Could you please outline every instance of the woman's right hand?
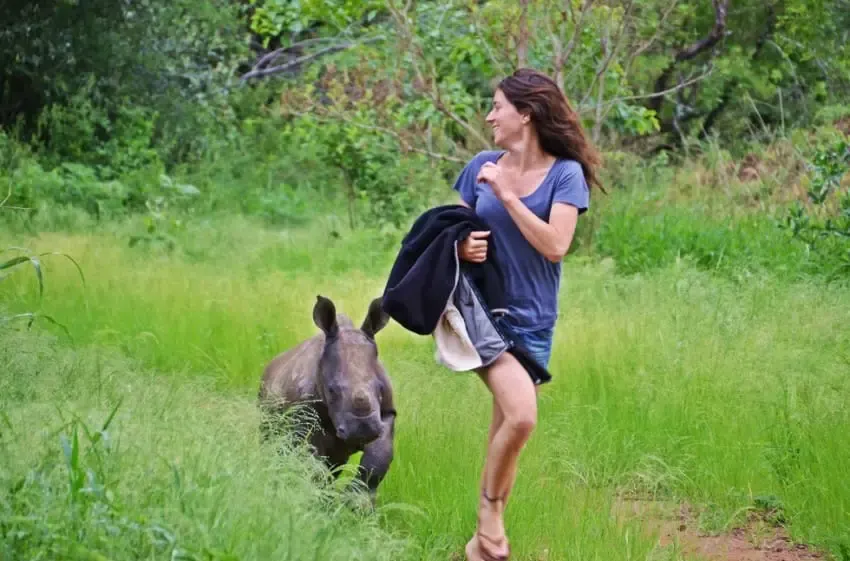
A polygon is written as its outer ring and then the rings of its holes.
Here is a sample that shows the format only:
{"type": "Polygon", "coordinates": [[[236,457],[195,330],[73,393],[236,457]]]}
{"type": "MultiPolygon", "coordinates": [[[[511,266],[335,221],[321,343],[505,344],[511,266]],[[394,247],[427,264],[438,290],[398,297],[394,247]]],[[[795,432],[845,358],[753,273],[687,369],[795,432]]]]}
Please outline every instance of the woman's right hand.
{"type": "Polygon", "coordinates": [[[488,245],[487,238],[490,234],[490,231],[473,231],[459,244],[459,256],[462,260],[474,263],[482,263],[486,260],[488,245]]]}

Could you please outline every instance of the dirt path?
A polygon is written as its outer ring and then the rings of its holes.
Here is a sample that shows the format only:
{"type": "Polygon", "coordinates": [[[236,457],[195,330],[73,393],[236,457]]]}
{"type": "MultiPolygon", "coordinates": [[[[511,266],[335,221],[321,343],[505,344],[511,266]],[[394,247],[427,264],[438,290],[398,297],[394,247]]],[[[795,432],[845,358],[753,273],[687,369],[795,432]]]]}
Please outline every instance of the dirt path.
{"type": "Polygon", "coordinates": [[[614,515],[621,520],[638,518],[648,531],[659,535],[659,545],[663,547],[675,547],[683,558],[698,561],[809,561],[826,559],[823,555],[802,544],[795,544],[784,529],[765,520],[764,516],[754,513],[750,516],[746,525],[720,534],[710,535],[700,531],[694,511],[686,505],[673,505],[655,501],[625,499],[617,502],[614,509],[614,515]]]}

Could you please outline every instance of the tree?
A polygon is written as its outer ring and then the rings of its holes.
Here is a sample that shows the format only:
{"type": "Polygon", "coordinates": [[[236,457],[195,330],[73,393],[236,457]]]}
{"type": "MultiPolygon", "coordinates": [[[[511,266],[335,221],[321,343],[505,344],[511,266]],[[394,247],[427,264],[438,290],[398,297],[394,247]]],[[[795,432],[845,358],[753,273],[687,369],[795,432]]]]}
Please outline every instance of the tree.
{"type": "MultiPolygon", "coordinates": [[[[89,0],[84,3],[73,0],[11,0],[3,4],[7,15],[0,38],[0,127],[18,125],[23,136],[51,144],[51,125],[39,120],[50,107],[66,107],[72,103],[86,105],[88,113],[76,112],[73,121],[88,118],[93,141],[104,143],[119,132],[118,121],[129,113],[157,122],[152,134],[172,147],[174,158],[184,157],[196,147],[199,139],[198,128],[213,125],[221,118],[222,105],[237,62],[245,53],[245,31],[238,6],[227,0],[158,2],[151,0],[135,2],[115,2],[111,0],[89,0]]],[[[54,142],[53,149],[62,151],[54,142]]]]}

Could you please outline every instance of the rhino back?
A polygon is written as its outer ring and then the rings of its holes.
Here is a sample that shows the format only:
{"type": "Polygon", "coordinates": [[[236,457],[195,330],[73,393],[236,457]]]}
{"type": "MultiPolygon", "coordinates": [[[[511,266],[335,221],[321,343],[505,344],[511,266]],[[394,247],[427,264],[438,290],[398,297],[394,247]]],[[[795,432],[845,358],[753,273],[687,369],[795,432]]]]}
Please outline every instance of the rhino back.
{"type": "Polygon", "coordinates": [[[281,399],[286,403],[296,402],[310,397],[314,392],[319,361],[324,344],[324,334],[318,334],[275,357],[265,368],[260,393],[261,398],[281,399]]]}

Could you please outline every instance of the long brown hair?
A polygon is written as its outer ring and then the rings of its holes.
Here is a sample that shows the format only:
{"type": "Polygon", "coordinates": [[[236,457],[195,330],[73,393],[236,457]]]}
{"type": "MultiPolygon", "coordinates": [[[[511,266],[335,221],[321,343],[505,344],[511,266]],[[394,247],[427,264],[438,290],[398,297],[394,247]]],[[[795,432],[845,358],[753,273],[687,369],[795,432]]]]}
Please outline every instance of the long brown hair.
{"type": "Polygon", "coordinates": [[[551,78],[536,70],[526,68],[522,68],[501,80],[497,87],[516,108],[520,112],[528,112],[537,132],[542,149],[555,157],[577,161],[581,166],[588,185],[603,188],[595,171],[601,164],[601,156],[599,152],[586,137],[578,115],[571,106],[566,96],[551,78]]]}

